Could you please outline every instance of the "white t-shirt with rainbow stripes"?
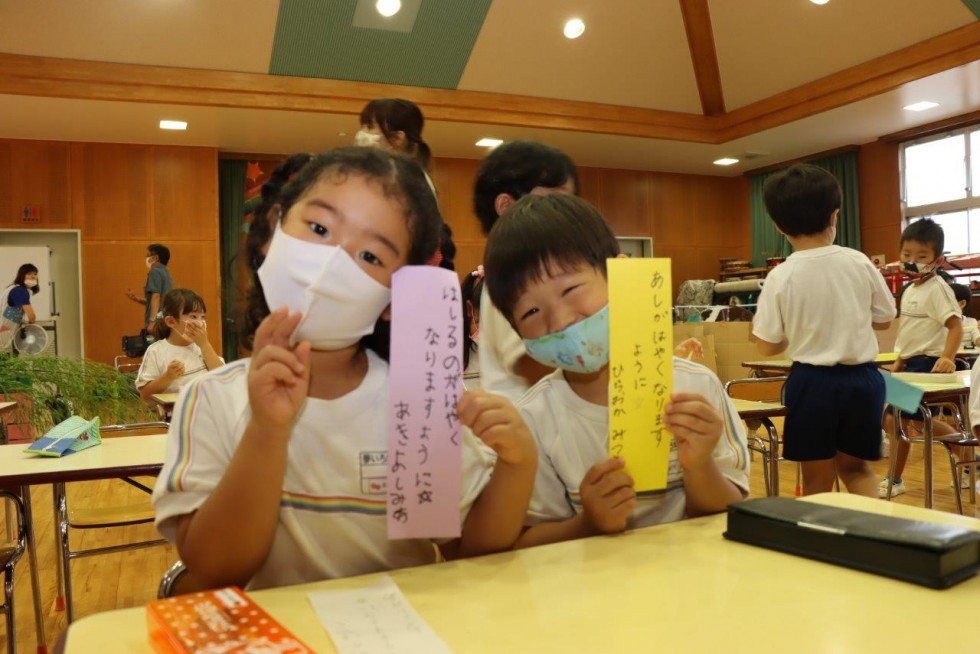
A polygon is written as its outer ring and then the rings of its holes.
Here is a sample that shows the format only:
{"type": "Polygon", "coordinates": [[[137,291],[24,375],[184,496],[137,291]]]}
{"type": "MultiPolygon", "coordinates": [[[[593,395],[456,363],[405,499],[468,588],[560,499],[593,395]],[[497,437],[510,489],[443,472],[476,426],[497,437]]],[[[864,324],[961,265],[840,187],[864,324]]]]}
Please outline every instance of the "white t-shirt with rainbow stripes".
{"type": "MultiPolygon", "coordinates": [[[[434,545],[428,540],[388,540],[386,516],[387,399],[388,364],[368,350],[369,370],[359,388],[336,400],[307,399],[291,435],[277,532],[268,558],[247,586],[251,589],[277,586],[356,575],[434,562],[434,545]]],[[[153,494],[158,530],[171,541],[175,538],[176,519],[199,508],[219,482],[241,440],[250,415],[247,386],[248,359],[237,361],[204,375],[183,388],[175,406],[168,438],[167,457],[153,494]]],[[[488,481],[496,458],[495,453],[464,428],[460,509],[463,519],[488,481]]]]}

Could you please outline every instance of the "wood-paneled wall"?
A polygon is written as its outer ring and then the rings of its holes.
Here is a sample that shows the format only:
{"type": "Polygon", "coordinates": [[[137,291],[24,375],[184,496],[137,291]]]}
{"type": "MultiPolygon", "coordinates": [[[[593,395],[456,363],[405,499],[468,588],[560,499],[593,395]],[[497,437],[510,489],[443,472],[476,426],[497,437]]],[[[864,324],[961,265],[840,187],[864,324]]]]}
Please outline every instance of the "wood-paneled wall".
{"type": "MultiPolygon", "coordinates": [[[[672,258],[672,276],[675,290],[686,279],[717,279],[720,257],[747,258],[750,252],[749,181],[743,177],[731,178],[581,167],[579,171],[581,196],[595,205],[611,224],[618,236],[652,236],[654,256],[672,258]]],[[[456,267],[462,276],[482,262],[485,239],[472,208],[472,191],[479,161],[454,159],[437,159],[434,164],[433,179],[438,189],[443,213],[452,228],[457,249],[456,267]]]]}
{"type": "Polygon", "coordinates": [[[217,155],[216,149],[136,145],[0,140],[0,227],[41,229],[50,228],[79,228],[82,244],[84,345],[86,358],[109,363],[121,352],[121,336],[137,334],[142,324],[143,308],[124,297],[127,287],[140,293],[146,278],[145,255],[148,244],[158,241],[170,247],[172,258],[169,266],[175,285],[192,288],[202,296],[207,306],[210,337],[214,347],[221,349],[221,319],[218,220],[217,155]],[[40,208],[40,224],[24,224],[20,213],[25,206],[40,208]]]}
{"type": "Polygon", "coordinates": [[[902,230],[901,221],[899,157],[899,144],[893,142],[875,141],[861,146],[858,153],[862,250],[869,255],[885,254],[887,261],[894,261],[898,259],[899,239],[902,230]]]}

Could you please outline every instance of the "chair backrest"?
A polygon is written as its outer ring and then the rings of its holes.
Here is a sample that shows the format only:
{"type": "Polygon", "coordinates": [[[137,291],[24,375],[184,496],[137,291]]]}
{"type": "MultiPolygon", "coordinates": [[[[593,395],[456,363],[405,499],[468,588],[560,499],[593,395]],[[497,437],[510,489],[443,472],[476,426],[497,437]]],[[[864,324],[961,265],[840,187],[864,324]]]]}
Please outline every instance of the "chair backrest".
{"type": "Polygon", "coordinates": [[[782,390],[787,379],[786,375],[778,377],[748,378],[730,380],[725,386],[727,394],[732,398],[777,403],[782,403],[782,390]]]}
{"type": "MultiPolygon", "coordinates": [[[[4,542],[0,542],[0,547],[12,547],[13,549],[7,562],[16,562],[25,549],[26,545],[27,526],[23,501],[18,494],[0,489],[0,507],[7,502],[11,503],[15,506],[17,514],[17,523],[16,540],[10,543],[4,542]]],[[[4,528],[3,532],[6,533],[8,530],[4,528]]]]}
{"type": "Polygon", "coordinates": [[[153,435],[167,432],[169,428],[169,424],[162,421],[100,426],[100,433],[102,437],[107,438],[126,436],[153,435]]]}

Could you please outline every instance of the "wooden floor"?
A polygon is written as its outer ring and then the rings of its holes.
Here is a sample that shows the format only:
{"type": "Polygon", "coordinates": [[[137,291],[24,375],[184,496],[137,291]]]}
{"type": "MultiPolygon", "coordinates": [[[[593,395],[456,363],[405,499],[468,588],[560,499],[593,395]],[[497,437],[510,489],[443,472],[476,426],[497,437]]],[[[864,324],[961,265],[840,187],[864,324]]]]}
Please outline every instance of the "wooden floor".
{"type": "MultiPolygon", "coordinates": [[[[175,549],[168,545],[75,560],[72,564],[76,619],[101,611],[142,605],[155,597],[157,585],[163,572],[176,558],[175,549]]],[[[53,517],[50,486],[34,487],[32,494],[44,613],[45,631],[50,649],[65,627],[65,614],[55,610],[55,567],[53,517]]],[[[69,500],[83,505],[128,504],[143,497],[139,491],[117,480],[69,484],[69,500]]],[[[19,651],[33,653],[36,641],[26,554],[18,565],[15,582],[16,636],[19,651]]],[[[73,532],[73,548],[98,546],[112,543],[147,539],[156,535],[151,525],[120,529],[73,532]]],[[[936,509],[954,512],[956,505],[943,449],[937,447],[935,453],[935,483],[934,504],[936,509]]],[[[893,501],[921,506],[923,499],[921,448],[914,447],[905,476],[908,492],[893,501]]],[[[781,463],[781,495],[793,496],[795,484],[795,465],[781,463]]],[[[765,495],[758,457],[754,463],[751,482],[752,496],[765,495]]],[[[6,630],[0,631],[0,651],[6,651],[6,630]]],[[[977,517],[977,506],[968,504],[965,513],[977,517]]],[[[888,462],[874,464],[877,471],[883,475],[888,462]]]]}

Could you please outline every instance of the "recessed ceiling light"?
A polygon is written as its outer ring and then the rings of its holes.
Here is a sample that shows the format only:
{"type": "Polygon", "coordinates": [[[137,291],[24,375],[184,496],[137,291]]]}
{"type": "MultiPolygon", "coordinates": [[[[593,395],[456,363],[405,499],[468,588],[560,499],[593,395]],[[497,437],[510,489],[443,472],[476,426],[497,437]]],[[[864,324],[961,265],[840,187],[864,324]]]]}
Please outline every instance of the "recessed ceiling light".
{"type": "Polygon", "coordinates": [[[576,39],[584,33],[585,29],[585,24],[580,18],[574,18],[567,21],[563,31],[565,36],[570,39],[576,39]]]}
{"type": "Polygon", "coordinates": [[[169,120],[161,120],[159,124],[160,129],[169,130],[187,130],[187,122],[183,121],[169,120]]]}
{"type": "Polygon", "coordinates": [[[723,166],[729,166],[738,163],[740,159],[725,157],[727,158],[721,158],[712,162],[716,165],[723,166]]]}
{"type": "Polygon", "coordinates": [[[916,103],[904,106],[904,110],[915,111],[921,111],[939,106],[939,103],[934,102],[930,101],[922,101],[916,103]]]}
{"type": "Polygon", "coordinates": [[[830,0],[809,0],[814,4],[819,5],[823,5],[827,4],[830,0]]]}
{"type": "Polygon", "coordinates": [[[492,138],[483,138],[477,141],[475,145],[479,147],[484,147],[493,148],[498,146],[502,144],[504,140],[492,138]]]}
{"type": "Polygon", "coordinates": [[[402,6],[400,0],[377,0],[376,5],[375,4],[378,13],[385,17],[389,17],[393,16],[399,12],[402,6]]]}

